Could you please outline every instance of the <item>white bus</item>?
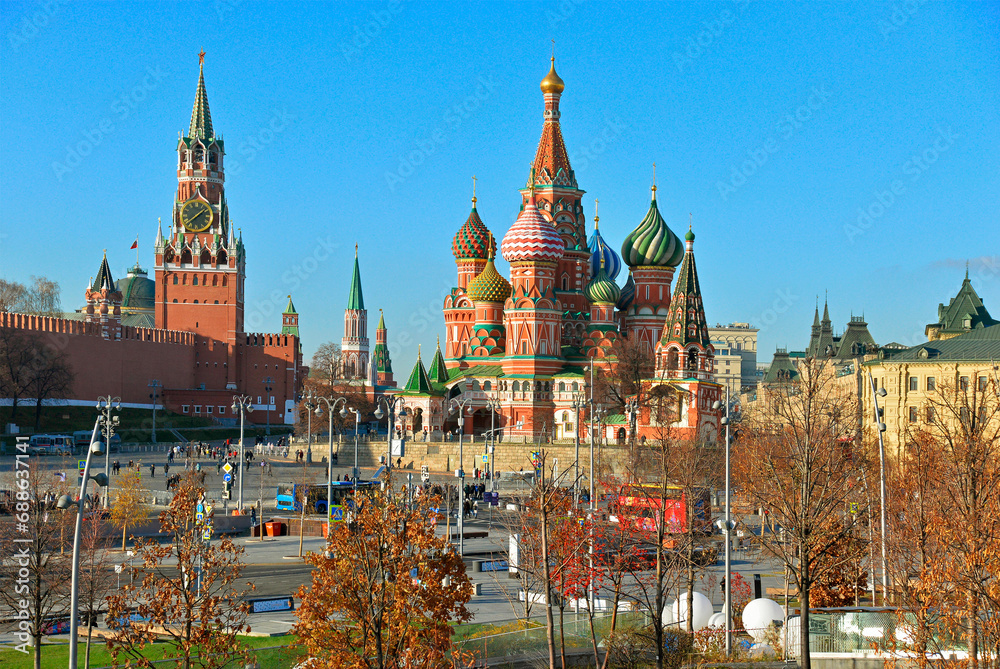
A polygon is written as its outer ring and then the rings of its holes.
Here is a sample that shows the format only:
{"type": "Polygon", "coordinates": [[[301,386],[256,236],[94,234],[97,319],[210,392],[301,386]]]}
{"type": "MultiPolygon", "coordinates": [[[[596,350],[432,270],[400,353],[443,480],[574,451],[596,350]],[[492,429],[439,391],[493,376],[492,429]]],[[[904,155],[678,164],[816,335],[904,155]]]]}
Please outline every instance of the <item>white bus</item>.
{"type": "Polygon", "coordinates": [[[29,440],[28,453],[36,455],[72,455],[74,451],[74,441],[72,436],[66,435],[57,435],[42,434],[31,436],[29,440]]]}

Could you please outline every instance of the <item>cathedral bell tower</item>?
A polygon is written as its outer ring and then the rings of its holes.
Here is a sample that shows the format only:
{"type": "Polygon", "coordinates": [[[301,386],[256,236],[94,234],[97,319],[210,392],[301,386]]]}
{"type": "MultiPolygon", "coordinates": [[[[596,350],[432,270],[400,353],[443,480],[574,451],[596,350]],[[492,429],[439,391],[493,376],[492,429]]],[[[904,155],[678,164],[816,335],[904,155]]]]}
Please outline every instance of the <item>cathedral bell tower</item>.
{"type": "Polygon", "coordinates": [[[214,361],[226,363],[215,366],[211,385],[219,384],[231,389],[236,387],[236,335],[244,331],[244,304],[245,256],[241,236],[237,237],[230,223],[224,188],[224,144],[221,135],[217,136],[213,127],[204,79],[204,51],[199,56],[199,77],[188,133],[178,139],[177,189],[166,234],[158,227],[155,246],[156,326],[161,329],[189,331],[209,340],[206,355],[214,361]]]}

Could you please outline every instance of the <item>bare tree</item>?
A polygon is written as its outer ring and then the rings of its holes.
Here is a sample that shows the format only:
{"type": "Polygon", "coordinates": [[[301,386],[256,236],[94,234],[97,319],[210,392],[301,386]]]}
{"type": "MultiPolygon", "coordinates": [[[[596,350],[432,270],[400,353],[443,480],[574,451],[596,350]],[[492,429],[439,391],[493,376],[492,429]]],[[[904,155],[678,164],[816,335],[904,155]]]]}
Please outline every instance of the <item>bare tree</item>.
{"type": "Polygon", "coordinates": [[[310,366],[310,377],[316,381],[318,385],[323,385],[331,389],[340,380],[344,378],[342,366],[342,355],[340,346],[333,342],[325,342],[320,344],[313,356],[310,366]]]}
{"type": "Polygon", "coordinates": [[[114,588],[114,581],[110,568],[112,561],[101,534],[103,524],[98,516],[94,515],[84,519],[81,538],[79,601],[86,618],[87,633],[84,668],[90,666],[93,627],[107,597],[114,588]]]}
{"type": "Polygon", "coordinates": [[[12,404],[8,418],[8,422],[13,422],[16,417],[20,399],[26,396],[31,379],[30,366],[33,359],[33,348],[28,338],[23,332],[9,328],[0,328],[0,393],[3,397],[12,399],[12,404]]]}
{"type": "Polygon", "coordinates": [[[45,482],[45,475],[38,466],[30,467],[24,453],[18,453],[15,462],[15,505],[12,523],[2,525],[4,537],[0,541],[0,563],[17,565],[17,568],[5,569],[0,582],[0,602],[18,614],[23,610],[27,618],[18,618],[15,636],[21,643],[16,647],[24,652],[33,647],[34,669],[41,669],[42,641],[47,626],[55,614],[64,610],[68,604],[70,573],[70,555],[61,553],[60,546],[64,526],[70,522],[69,515],[55,510],[56,488],[45,482]]]}
{"type": "Polygon", "coordinates": [[[839,566],[842,561],[830,550],[854,533],[847,509],[850,502],[864,506],[866,497],[851,454],[851,436],[854,431],[856,393],[846,393],[835,381],[833,367],[821,361],[809,360],[801,368],[797,383],[768,390],[768,415],[757,416],[743,429],[734,449],[735,479],[754,507],[766,509],[772,520],[781,526],[782,532],[761,539],[764,549],[782,561],[789,570],[798,589],[802,613],[800,620],[800,662],[803,669],[810,668],[809,637],[810,590],[823,573],[839,566]]]}
{"type": "Polygon", "coordinates": [[[34,342],[34,357],[31,367],[31,375],[28,385],[28,393],[35,398],[35,417],[34,428],[37,432],[40,428],[42,406],[46,400],[66,397],[72,388],[74,376],[66,353],[44,343],[40,337],[35,337],[34,342]]]}
{"type": "Polygon", "coordinates": [[[31,276],[31,283],[27,286],[17,282],[0,279],[0,311],[4,311],[45,316],[58,316],[61,312],[61,307],[58,283],[43,277],[31,276]]]}

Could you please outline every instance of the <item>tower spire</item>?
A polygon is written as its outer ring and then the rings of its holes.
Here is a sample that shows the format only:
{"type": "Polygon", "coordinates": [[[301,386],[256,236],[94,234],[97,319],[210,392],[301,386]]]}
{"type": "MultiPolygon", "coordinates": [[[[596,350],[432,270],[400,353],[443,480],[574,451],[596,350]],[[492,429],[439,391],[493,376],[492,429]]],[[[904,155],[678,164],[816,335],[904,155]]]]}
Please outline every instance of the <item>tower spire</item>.
{"type": "Polygon", "coordinates": [[[199,54],[199,77],[189,130],[189,137],[205,139],[214,137],[207,93],[205,86],[203,69],[205,53],[203,49],[199,54]]]}
{"type": "Polygon", "coordinates": [[[472,176],[473,188],[473,192],[472,203],[474,209],[477,202],[476,189],[476,185],[477,179],[475,175],[472,176]]]}
{"type": "Polygon", "coordinates": [[[599,200],[595,197],[595,217],[594,221],[595,225],[595,231],[599,229],[599,200]]]}
{"type": "Polygon", "coordinates": [[[654,161],[653,166],[653,173],[651,190],[652,196],[652,200],[655,201],[656,199],[656,192],[657,188],[656,183],[656,166],[654,161]]]}

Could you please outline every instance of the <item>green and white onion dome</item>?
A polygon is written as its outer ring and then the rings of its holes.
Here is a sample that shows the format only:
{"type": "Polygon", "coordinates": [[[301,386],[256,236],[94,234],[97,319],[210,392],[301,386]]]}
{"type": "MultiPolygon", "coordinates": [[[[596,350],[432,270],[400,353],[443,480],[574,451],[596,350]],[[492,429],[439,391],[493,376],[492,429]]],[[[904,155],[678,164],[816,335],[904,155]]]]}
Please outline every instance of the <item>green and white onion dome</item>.
{"type": "Polygon", "coordinates": [[[621,295],[621,290],[615,282],[609,278],[603,263],[602,263],[598,270],[597,275],[588,283],[584,289],[585,296],[591,303],[602,304],[616,304],[621,295]]]}
{"type": "Polygon", "coordinates": [[[684,246],[678,236],[670,230],[658,211],[654,187],[653,196],[649,210],[639,226],[628,235],[622,245],[622,258],[627,265],[632,268],[645,266],[656,267],[677,267],[683,258],[684,246]]]}

